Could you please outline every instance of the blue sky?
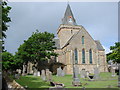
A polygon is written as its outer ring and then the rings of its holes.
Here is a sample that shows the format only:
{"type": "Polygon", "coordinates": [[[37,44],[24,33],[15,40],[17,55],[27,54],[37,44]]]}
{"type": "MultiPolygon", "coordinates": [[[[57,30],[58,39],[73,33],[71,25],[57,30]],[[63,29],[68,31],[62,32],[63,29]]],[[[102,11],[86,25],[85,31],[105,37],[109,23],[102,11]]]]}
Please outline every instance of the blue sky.
{"type": "MultiPolygon", "coordinates": [[[[67,3],[65,2],[25,2],[9,2],[8,5],[12,7],[11,11],[9,15],[11,18],[12,22],[9,23],[10,26],[7,32],[6,31],[7,37],[5,40],[5,49],[10,52],[14,54],[17,50],[17,49],[23,42],[23,41],[27,39],[31,36],[32,32],[35,32],[36,30],[37,29],[42,32],[47,31],[51,33],[54,33],[57,37],[57,34],[56,33],[58,28],[61,23],[61,19],[63,18],[67,5],[67,3]]],[[[90,34],[93,38],[95,40],[100,40],[100,41],[106,50],[106,52],[110,52],[108,48],[113,45],[115,44],[113,43],[118,41],[118,3],[116,2],[71,2],[68,4],[70,4],[72,11],[78,25],[82,25],[90,34]]]]}

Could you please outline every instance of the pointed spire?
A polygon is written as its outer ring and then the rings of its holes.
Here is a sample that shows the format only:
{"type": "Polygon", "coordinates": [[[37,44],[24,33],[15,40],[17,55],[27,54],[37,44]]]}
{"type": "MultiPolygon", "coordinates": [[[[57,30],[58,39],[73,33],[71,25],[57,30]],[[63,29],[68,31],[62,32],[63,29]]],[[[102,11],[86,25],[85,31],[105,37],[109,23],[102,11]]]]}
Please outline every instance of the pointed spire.
{"type": "Polygon", "coordinates": [[[69,3],[68,3],[64,16],[64,18],[62,20],[62,24],[73,25],[77,25],[75,20],[71,9],[69,3]]]}

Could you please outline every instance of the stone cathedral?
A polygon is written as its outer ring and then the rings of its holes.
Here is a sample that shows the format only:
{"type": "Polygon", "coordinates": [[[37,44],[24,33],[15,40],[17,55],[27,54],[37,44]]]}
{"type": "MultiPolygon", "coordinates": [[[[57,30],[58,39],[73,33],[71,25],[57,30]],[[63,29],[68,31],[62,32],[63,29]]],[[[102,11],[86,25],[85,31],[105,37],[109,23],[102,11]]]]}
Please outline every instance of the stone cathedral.
{"type": "Polygon", "coordinates": [[[102,46],[99,40],[94,40],[84,27],[81,25],[77,25],[77,24],[74,17],[69,4],[68,3],[63,19],[62,18],[62,23],[59,27],[57,31],[58,39],[54,39],[55,41],[55,46],[58,48],[54,51],[59,54],[57,58],[56,57],[56,61],[62,63],[66,65],[64,68],[66,74],[72,74],[73,72],[73,65],[77,66],[79,69],[79,71],[83,69],[90,72],[91,73],[93,73],[95,67],[99,67],[100,72],[107,72],[107,64],[106,59],[105,50],[102,46]]]}

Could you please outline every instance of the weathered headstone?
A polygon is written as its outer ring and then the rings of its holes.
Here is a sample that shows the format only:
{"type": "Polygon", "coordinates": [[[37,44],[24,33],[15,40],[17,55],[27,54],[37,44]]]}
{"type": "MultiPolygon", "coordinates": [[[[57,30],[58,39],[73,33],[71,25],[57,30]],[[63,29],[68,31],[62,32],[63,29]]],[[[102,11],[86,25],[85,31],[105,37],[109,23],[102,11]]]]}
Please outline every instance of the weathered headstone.
{"type": "Polygon", "coordinates": [[[37,76],[38,72],[36,68],[34,68],[34,72],[33,75],[36,76],[37,76]]]}
{"type": "Polygon", "coordinates": [[[37,76],[40,76],[40,71],[38,71],[37,74],[37,76]]]}
{"type": "Polygon", "coordinates": [[[49,80],[49,69],[46,69],[46,78],[48,82],[49,80]]]}
{"type": "Polygon", "coordinates": [[[33,74],[33,69],[32,71],[33,64],[30,62],[28,62],[27,67],[27,74],[33,74]]]}
{"type": "Polygon", "coordinates": [[[79,72],[79,68],[77,66],[73,66],[73,80],[72,84],[75,86],[79,86],[80,85],[80,81],[78,77],[79,72]]]}
{"type": "Polygon", "coordinates": [[[96,67],[94,69],[94,78],[93,76],[94,80],[98,80],[99,78],[99,69],[100,68],[96,67]]]}
{"type": "Polygon", "coordinates": [[[49,72],[49,81],[52,81],[52,72],[49,72]]]}
{"type": "Polygon", "coordinates": [[[110,76],[115,77],[116,76],[115,69],[115,67],[111,66],[111,71],[112,75],[110,76]]]}
{"type": "Polygon", "coordinates": [[[82,69],[80,73],[81,78],[86,78],[87,76],[87,71],[86,73],[85,69],[82,69]]]}
{"type": "Polygon", "coordinates": [[[41,72],[41,76],[42,80],[46,81],[44,80],[46,80],[45,71],[46,70],[42,70],[41,72]]]}
{"type": "Polygon", "coordinates": [[[57,67],[57,76],[62,76],[62,70],[60,66],[58,69],[57,67]]]}
{"type": "Polygon", "coordinates": [[[26,65],[24,63],[23,65],[23,69],[22,74],[23,76],[27,74],[25,74],[26,69],[26,65]]]}
{"type": "Polygon", "coordinates": [[[61,75],[62,76],[66,75],[65,74],[64,70],[62,70],[61,75]]]}
{"type": "Polygon", "coordinates": [[[89,71],[86,71],[86,77],[89,78],[89,73],[90,75],[89,71]]]}

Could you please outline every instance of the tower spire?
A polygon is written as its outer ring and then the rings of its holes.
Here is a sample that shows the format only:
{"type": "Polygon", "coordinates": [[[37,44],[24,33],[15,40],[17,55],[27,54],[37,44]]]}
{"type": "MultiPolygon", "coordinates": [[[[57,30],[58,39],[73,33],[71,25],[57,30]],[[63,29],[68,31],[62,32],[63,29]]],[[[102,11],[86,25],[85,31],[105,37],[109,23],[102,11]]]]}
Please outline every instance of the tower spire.
{"type": "Polygon", "coordinates": [[[77,25],[74,17],[72,11],[70,7],[69,2],[68,2],[66,10],[64,16],[62,20],[62,24],[73,25],[77,25]]]}

